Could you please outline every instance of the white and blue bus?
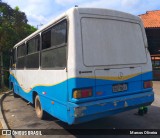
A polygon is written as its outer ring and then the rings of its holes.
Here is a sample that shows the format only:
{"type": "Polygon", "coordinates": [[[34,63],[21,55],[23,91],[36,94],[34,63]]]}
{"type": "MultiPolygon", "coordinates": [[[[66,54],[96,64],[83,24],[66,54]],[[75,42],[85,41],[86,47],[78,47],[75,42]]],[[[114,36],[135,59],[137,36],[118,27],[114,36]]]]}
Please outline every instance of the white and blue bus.
{"type": "Polygon", "coordinates": [[[13,56],[11,62],[12,65],[10,71],[10,83],[13,87],[14,96],[20,96],[35,105],[36,114],[40,119],[44,118],[46,112],[59,119],[70,124],[75,124],[85,122],[115,114],[144,106],[150,105],[154,99],[154,95],[152,85],[152,68],[150,56],[148,49],[144,27],[139,17],[130,14],[112,10],[93,8],[80,8],[76,7],[69,10],[48,24],[26,38],[13,47],[13,56]]]}

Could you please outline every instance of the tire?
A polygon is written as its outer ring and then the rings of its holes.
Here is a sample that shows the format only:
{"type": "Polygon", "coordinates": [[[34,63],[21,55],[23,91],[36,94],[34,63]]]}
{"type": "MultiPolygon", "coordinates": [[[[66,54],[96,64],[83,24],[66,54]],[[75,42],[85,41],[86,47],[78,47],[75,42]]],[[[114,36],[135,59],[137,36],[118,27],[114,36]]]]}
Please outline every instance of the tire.
{"type": "Polygon", "coordinates": [[[44,119],[45,115],[45,113],[42,108],[39,96],[37,95],[36,94],[35,101],[35,108],[36,114],[39,119],[44,119]]]}

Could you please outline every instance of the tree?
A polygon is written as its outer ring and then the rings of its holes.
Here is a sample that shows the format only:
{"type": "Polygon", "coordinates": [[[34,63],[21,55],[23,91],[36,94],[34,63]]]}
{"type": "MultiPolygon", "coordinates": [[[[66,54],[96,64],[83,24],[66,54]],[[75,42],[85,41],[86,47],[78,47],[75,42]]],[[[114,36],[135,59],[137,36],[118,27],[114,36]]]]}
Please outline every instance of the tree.
{"type": "MultiPolygon", "coordinates": [[[[26,15],[23,11],[22,13],[17,5],[13,10],[7,3],[2,2],[2,0],[0,0],[0,66],[4,66],[4,60],[5,62],[5,67],[8,68],[9,66],[9,57],[8,59],[9,54],[9,50],[18,42],[35,31],[36,31],[36,28],[26,23],[28,22],[26,15]],[[4,54],[5,52],[5,56],[4,54]]],[[[0,78],[1,81],[0,86],[1,88],[3,84],[4,86],[4,78],[2,74],[4,74],[2,67],[1,69],[0,78]]]]}

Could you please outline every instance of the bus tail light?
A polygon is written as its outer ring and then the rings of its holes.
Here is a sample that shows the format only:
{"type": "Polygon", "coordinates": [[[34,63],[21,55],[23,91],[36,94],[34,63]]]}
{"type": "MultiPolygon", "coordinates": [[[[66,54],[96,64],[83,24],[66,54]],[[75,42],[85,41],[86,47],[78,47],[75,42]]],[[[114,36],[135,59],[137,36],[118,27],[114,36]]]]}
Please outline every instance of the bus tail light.
{"type": "Polygon", "coordinates": [[[92,95],[92,90],[90,87],[89,89],[85,89],[75,90],[73,93],[73,97],[77,99],[82,98],[91,97],[92,95]]]}
{"type": "Polygon", "coordinates": [[[145,90],[147,88],[152,88],[153,86],[153,85],[152,81],[146,81],[144,82],[144,86],[145,90]]]}

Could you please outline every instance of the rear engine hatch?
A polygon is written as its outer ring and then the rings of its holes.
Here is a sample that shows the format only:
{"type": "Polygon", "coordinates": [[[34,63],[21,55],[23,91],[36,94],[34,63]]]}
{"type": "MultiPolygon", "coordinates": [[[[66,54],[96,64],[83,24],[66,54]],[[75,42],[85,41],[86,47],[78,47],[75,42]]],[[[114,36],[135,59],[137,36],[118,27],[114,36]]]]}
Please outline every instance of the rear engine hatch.
{"type": "Polygon", "coordinates": [[[137,93],[141,91],[143,89],[142,84],[142,78],[141,73],[142,75],[141,67],[131,67],[127,68],[109,69],[97,69],[95,70],[95,74],[96,82],[95,80],[96,86],[96,97],[99,96],[111,97],[123,95],[128,95],[133,93],[137,93]]]}

